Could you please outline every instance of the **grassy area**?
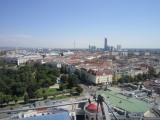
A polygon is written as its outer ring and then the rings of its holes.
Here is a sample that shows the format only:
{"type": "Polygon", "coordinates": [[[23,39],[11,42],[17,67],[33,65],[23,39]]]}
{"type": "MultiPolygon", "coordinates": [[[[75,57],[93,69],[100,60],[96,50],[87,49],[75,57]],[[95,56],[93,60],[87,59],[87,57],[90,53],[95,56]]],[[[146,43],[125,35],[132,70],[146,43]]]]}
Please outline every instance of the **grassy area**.
{"type": "Polygon", "coordinates": [[[52,100],[57,100],[69,98],[72,96],[68,95],[61,95],[63,96],[59,96],[52,98],[50,99],[52,100]]]}
{"type": "Polygon", "coordinates": [[[13,107],[18,107],[23,105],[25,103],[16,103],[18,104],[9,105],[13,107]]]}
{"type": "Polygon", "coordinates": [[[19,107],[25,104],[23,103],[17,103],[15,104],[4,105],[1,107],[0,105],[0,108],[5,108],[10,109],[19,107]]]}
{"type": "Polygon", "coordinates": [[[42,95],[44,91],[44,95],[50,96],[54,94],[58,94],[62,93],[62,92],[55,88],[42,88],[38,89],[38,90],[42,95]]]}
{"type": "MultiPolygon", "coordinates": [[[[48,96],[57,95],[58,94],[62,94],[63,92],[56,88],[42,88],[38,89],[39,92],[44,95],[48,96]],[[44,94],[43,93],[44,91],[44,94]]],[[[71,90],[74,92],[75,90],[75,88],[73,88],[71,89],[66,89],[67,92],[65,93],[70,93],[71,90]]]]}
{"type": "MultiPolygon", "coordinates": [[[[56,88],[41,88],[37,90],[40,92],[41,96],[39,99],[39,100],[43,100],[43,96],[46,95],[46,96],[50,96],[49,99],[53,100],[57,100],[69,98],[72,96],[68,94],[66,96],[65,93],[70,93],[71,90],[73,93],[76,92],[76,88],[75,87],[71,89],[66,89],[66,92],[63,92],[56,88]]],[[[16,103],[14,101],[10,101],[9,105],[4,104],[2,107],[10,107],[8,108],[14,107],[12,108],[17,107],[24,105],[26,103],[23,102],[24,98],[23,95],[22,97],[18,97],[18,99],[19,103],[14,104],[16,103]]],[[[35,101],[33,100],[34,101],[30,101],[30,103],[35,101]]]]}
{"type": "MultiPolygon", "coordinates": [[[[71,97],[70,95],[62,95],[65,93],[70,93],[70,91],[75,92],[76,90],[75,89],[77,88],[67,89],[66,88],[66,92],[63,92],[56,88],[41,88],[37,90],[39,91],[41,95],[40,99],[41,98],[42,100],[44,95],[49,96],[56,96],[52,98],[52,100],[56,100],[63,99],[71,97]]],[[[6,107],[6,106],[10,107],[11,106],[16,107],[20,106],[24,104],[23,102],[24,98],[23,96],[19,97],[18,96],[18,101],[22,101],[22,103],[16,103],[16,105],[14,101],[10,101],[10,105],[3,104],[5,105],[2,107],[6,107]]]]}

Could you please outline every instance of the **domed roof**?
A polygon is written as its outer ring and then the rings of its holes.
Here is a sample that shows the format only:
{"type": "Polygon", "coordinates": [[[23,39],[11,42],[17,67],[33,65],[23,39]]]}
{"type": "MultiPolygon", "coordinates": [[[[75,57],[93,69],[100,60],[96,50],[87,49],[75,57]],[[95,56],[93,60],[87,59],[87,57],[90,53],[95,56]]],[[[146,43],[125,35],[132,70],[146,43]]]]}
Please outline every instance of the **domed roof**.
{"type": "MultiPolygon", "coordinates": [[[[86,106],[86,109],[88,112],[95,113],[97,112],[97,105],[95,103],[91,103],[93,104],[88,104],[90,105],[86,106]]],[[[100,107],[98,107],[98,113],[100,111],[100,107]]]]}

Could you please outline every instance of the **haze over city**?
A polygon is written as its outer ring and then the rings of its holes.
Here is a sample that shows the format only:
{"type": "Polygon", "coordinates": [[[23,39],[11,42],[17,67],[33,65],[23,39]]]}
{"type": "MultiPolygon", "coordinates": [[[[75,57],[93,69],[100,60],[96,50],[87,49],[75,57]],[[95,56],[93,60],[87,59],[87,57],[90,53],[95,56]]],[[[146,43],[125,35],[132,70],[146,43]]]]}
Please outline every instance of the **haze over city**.
{"type": "Polygon", "coordinates": [[[43,0],[28,0],[24,1],[18,0],[10,1],[12,0],[0,0],[0,47],[38,47],[61,48],[73,48],[75,43],[75,48],[88,48],[89,44],[95,45],[100,48],[104,48],[104,38],[106,37],[108,40],[108,44],[111,45],[116,46],[117,44],[121,44],[123,48],[160,48],[160,22],[160,13],[159,15],[160,7],[160,0],[100,0],[101,1],[95,0],[43,0]]]}
{"type": "Polygon", "coordinates": [[[160,6],[160,0],[0,0],[0,120],[91,120],[160,120],[160,6]]]}

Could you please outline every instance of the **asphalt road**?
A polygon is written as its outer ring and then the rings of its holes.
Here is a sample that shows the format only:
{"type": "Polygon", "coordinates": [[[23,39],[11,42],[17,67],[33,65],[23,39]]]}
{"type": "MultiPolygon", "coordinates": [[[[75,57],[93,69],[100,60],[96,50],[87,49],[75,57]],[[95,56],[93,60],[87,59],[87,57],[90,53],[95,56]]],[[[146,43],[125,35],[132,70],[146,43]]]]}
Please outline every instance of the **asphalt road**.
{"type": "Polygon", "coordinates": [[[82,84],[79,85],[84,89],[84,90],[82,94],[87,97],[92,98],[93,98],[93,96],[96,92],[98,88],[97,86],[90,86],[90,87],[86,85],[82,84]]]}

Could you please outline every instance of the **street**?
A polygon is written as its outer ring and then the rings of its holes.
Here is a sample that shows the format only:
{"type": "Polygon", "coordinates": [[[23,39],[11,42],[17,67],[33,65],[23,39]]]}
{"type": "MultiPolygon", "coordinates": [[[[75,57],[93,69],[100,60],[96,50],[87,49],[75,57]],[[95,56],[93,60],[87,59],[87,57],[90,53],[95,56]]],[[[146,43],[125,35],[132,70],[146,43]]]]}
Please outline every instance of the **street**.
{"type": "Polygon", "coordinates": [[[82,94],[86,97],[93,99],[93,96],[96,92],[98,88],[97,86],[90,86],[90,87],[86,85],[82,84],[79,85],[84,89],[82,94]]]}

